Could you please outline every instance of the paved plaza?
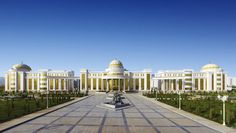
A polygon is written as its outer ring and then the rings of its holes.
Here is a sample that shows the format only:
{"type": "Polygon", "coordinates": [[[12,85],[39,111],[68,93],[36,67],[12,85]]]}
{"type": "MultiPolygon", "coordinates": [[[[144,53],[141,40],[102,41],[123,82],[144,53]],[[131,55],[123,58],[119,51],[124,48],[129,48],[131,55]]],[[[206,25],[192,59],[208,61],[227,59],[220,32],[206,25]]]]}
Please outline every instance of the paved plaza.
{"type": "Polygon", "coordinates": [[[110,110],[96,107],[105,100],[105,95],[100,94],[89,97],[86,99],[73,104],[43,116],[35,119],[28,122],[12,128],[6,132],[12,133],[13,132],[18,133],[22,132],[26,133],[30,132],[39,133],[49,132],[64,133],[64,132],[69,133],[110,133],[187,133],[216,133],[218,132],[201,124],[164,108],[139,96],[136,94],[125,94],[126,97],[133,106],[129,108],[121,110],[115,111],[110,110]]]}

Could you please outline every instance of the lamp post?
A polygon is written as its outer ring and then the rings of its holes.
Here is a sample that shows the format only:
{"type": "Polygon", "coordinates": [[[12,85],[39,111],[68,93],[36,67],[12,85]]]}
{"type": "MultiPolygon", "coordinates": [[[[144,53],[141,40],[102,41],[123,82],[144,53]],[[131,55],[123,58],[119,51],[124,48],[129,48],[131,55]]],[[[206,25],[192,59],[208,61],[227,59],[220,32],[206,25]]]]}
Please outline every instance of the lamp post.
{"type": "Polygon", "coordinates": [[[181,93],[182,92],[178,91],[179,99],[179,110],[181,110],[181,93]]]}
{"type": "Polygon", "coordinates": [[[48,88],[47,90],[47,94],[46,92],[47,96],[47,107],[45,108],[48,108],[48,88]]]}
{"type": "Polygon", "coordinates": [[[47,83],[48,87],[47,85],[46,97],[47,101],[46,99],[46,108],[48,108],[48,91],[50,90],[48,90],[50,86],[49,85],[49,79],[48,81],[48,85],[47,83]]]}
{"type": "Polygon", "coordinates": [[[157,99],[157,91],[158,89],[156,87],[156,101],[157,99]]]}
{"type": "Polygon", "coordinates": [[[217,97],[219,97],[217,98],[223,102],[223,125],[226,125],[225,120],[225,116],[226,118],[225,113],[225,101],[227,101],[228,97],[227,95],[223,96],[218,95],[217,97]]]}

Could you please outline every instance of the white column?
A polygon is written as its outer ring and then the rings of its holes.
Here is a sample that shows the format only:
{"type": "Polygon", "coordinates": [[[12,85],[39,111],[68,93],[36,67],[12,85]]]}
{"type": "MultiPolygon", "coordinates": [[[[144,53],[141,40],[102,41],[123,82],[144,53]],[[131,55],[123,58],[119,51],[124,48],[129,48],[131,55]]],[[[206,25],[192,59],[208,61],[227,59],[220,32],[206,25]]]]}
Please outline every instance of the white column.
{"type": "Polygon", "coordinates": [[[168,90],[171,91],[171,79],[168,79],[168,90]]]}
{"type": "Polygon", "coordinates": [[[26,80],[27,82],[27,86],[26,90],[29,91],[29,80],[27,76],[26,80]]]}
{"type": "Polygon", "coordinates": [[[32,89],[31,87],[32,90],[30,91],[34,91],[35,86],[34,85],[34,79],[33,77],[31,82],[32,84],[32,89]]]}
{"type": "Polygon", "coordinates": [[[86,70],[85,77],[85,91],[89,90],[88,89],[88,85],[87,83],[88,81],[88,77],[87,72],[86,70]]]}
{"type": "Polygon", "coordinates": [[[124,77],[123,87],[124,91],[123,89],[124,93],[126,90],[126,82],[125,84],[126,80],[124,77]]]}
{"type": "Polygon", "coordinates": [[[39,92],[40,88],[40,77],[38,73],[38,81],[37,92],[39,92]]]}
{"type": "Polygon", "coordinates": [[[200,85],[201,78],[198,78],[198,91],[200,91],[201,87],[200,89],[201,83],[200,85]]]}
{"type": "Polygon", "coordinates": [[[147,88],[147,74],[143,74],[145,75],[144,80],[144,89],[146,92],[147,88]]]}
{"type": "Polygon", "coordinates": [[[206,91],[207,91],[206,83],[206,79],[205,78],[203,79],[204,81],[203,85],[204,83],[203,87],[203,90],[206,91]]]}
{"type": "Polygon", "coordinates": [[[182,91],[185,91],[185,79],[182,79],[182,91]]]}
{"type": "Polygon", "coordinates": [[[214,73],[214,91],[217,91],[217,73],[214,73]]]}
{"type": "Polygon", "coordinates": [[[15,93],[18,89],[18,85],[17,87],[18,83],[18,72],[16,70],[15,75],[15,93]]]}
{"type": "Polygon", "coordinates": [[[111,79],[111,85],[110,89],[114,90],[113,89],[113,87],[114,81],[115,80],[111,79]]]}
{"type": "Polygon", "coordinates": [[[25,87],[24,89],[24,73],[22,71],[20,76],[21,82],[20,80],[21,83],[21,85],[20,88],[21,86],[20,90],[23,91],[24,91],[25,87]]]}
{"type": "Polygon", "coordinates": [[[171,79],[171,91],[174,91],[174,81],[175,80],[171,79]]]}
{"type": "Polygon", "coordinates": [[[64,79],[64,90],[67,90],[67,83],[66,80],[68,79],[64,79]]]}
{"type": "Polygon", "coordinates": [[[130,91],[130,77],[128,80],[128,91],[130,91]]]}
{"type": "Polygon", "coordinates": [[[104,90],[104,79],[100,79],[102,80],[101,83],[101,88],[103,92],[104,90]]]}
{"type": "Polygon", "coordinates": [[[90,81],[91,89],[92,91],[93,89],[93,79],[92,77],[90,81]]]}
{"type": "Polygon", "coordinates": [[[47,79],[47,90],[45,91],[50,90],[50,82],[48,78],[47,79]]]}
{"type": "Polygon", "coordinates": [[[58,86],[59,91],[61,91],[61,87],[62,89],[61,84],[61,79],[58,79],[58,83],[59,81],[58,86]]]}
{"type": "Polygon", "coordinates": [[[191,81],[192,85],[191,84],[192,87],[192,91],[195,91],[195,78],[192,78],[192,83],[191,81]]]}
{"type": "Polygon", "coordinates": [[[139,78],[139,91],[141,91],[141,78],[139,78]]]}
{"type": "Polygon", "coordinates": [[[221,91],[223,91],[223,73],[221,73],[221,91]]]}
{"type": "Polygon", "coordinates": [[[99,80],[100,79],[96,78],[96,91],[99,91],[99,80]]]}
{"type": "Polygon", "coordinates": [[[53,81],[53,91],[55,91],[56,83],[54,78],[53,81]]]}
{"type": "Polygon", "coordinates": [[[161,90],[163,91],[167,90],[165,88],[165,80],[163,78],[161,81],[161,90]]]}
{"type": "Polygon", "coordinates": [[[133,90],[136,91],[136,82],[134,77],[133,80],[133,90]]]}
{"type": "Polygon", "coordinates": [[[209,72],[208,77],[207,81],[208,79],[207,85],[207,89],[208,91],[212,91],[213,88],[211,87],[213,87],[212,82],[213,78],[212,80],[212,73],[210,73],[209,72]]]}
{"type": "Polygon", "coordinates": [[[121,88],[120,79],[118,79],[118,84],[119,92],[121,88]]]}
{"type": "Polygon", "coordinates": [[[179,91],[179,79],[176,79],[176,91],[179,91]]]}
{"type": "MultiPolygon", "coordinates": [[[[228,90],[227,89],[227,79],[228,75],[226,73],[225,76],[224,83],[225,81],[224,88],[225,88],[224,91],[228,90]]],[[[222,82],[222,84],[223,84],[223,83],[222,82]]]]}
{"type": "Polygon", "coordinates": [[[106,79],[106,82],[107,86],[106,91],[109,91],[109,86],[108,79],[106,79]]]}
{"type": "Polygon", "coordinates": [[[82,89],[82,83],[83,81],[82,76],[82,72],[80,73],[80,77],[79,81],[80,85],[79,89],[80,91],[84,89],[83,87],[82,89]]]}

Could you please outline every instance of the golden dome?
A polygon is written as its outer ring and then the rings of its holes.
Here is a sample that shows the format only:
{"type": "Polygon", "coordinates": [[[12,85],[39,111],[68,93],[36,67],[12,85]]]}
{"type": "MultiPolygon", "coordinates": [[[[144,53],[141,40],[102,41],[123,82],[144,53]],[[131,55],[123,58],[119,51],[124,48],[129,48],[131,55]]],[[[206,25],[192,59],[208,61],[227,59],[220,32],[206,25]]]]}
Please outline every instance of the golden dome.
{"type": "Polygon", "coordinates": [[[12,68],[19,71],[31,71],[32,70],[28,65],[24,64],[20,63],[22,64],[17,64],[13,65],[13,67],[12,68]]]}
{"type": "Polygon", "coordinates": [[[201,70],[204,71],[212,71],[221,70],[221,67],[216,64],[207,64],[203,66],[201,70]]]}
{"type": "Polygon", "coordinates": [[[112,60],[109,65],[108,69],[106,70],[108,73],[108,75],[123,75],[124,71],[124,69],[123,65],[121,61],[114,59],[116,60],[112,60]]]}
{"type": "Polygon", "coordinates": [[[116,60],[112,60],[109,65],[109,67],[122,67],[123,69],[123,63],[122,65],[121,61],[114,59],[116,60]]]}

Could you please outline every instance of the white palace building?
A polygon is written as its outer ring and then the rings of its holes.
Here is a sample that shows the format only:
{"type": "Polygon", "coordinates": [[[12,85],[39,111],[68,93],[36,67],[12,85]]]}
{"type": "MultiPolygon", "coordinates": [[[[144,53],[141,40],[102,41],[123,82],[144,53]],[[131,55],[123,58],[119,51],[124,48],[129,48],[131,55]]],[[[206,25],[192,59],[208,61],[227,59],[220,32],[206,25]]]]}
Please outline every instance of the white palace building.
{"type": "Polygon", "coordinates": [[[80,91],[93,92],[105,91],[138,92],[152,91],[153,87],[165,92],[176,92],[181,91],[185,92],[190,91],[225,91],[230,90],[230,85],[232,89],[232,84],[229,79],[230,79],[227,75],[222,68],[215,64],[208,64],[202,67],[201,72],[196,72],[190,69],[179,70],[175,71],[159,71],[153,76],[150,69],[145,69],[142,71],[131,72],[125,69],[121,61],[117,60],[112,60],[105,71],[90,71],[86,69],[82,69],[80,72],[80,77],[75,77],[74,72],[65,70],[58,71],[47,69],[39,70],[35,72],[31,70],[29,66],[23,63],[14,65],[5,75],[5,91],[14,92],[34,92],[55,91],[72,91],[80,89],[80,91]]]}
{"type": "Polygon", "coordinates": [[[72,71],[65,71],[67,70],[59,71],[54,71],[49,69],[41,70],[34,72],[32,70],[28,65],[21,63],[22,64],[17,64],[12,67],[5,75],[5,91],[12,92],[26,92],[24,91],[31,92],[42,92],[47,90],[50,91],[69,91],[74,89],[74,79],[75,81],[74,72],[72,71]]]}
{"type": "Polygon", "coordinates": [[[80,89],[83,91],[112,91],[114,90],[123,92],[130,91],[150,91],[151,89],[151,70],[144,69],[143,71],[135,72],[131,72],[125,69],[121,61],[117,60],[112,60],[109,65],[107,69],[105,71],[97,72],[93,71],[89,71],[86,69],[81,70],[80,75],[80,89]]]}
{"type": "Polygon", "coordinates": [[[153,78],[153,86],[164,92],[171,92],[184,91],[182,92],[191,91],[208,91],[206,92],[215,91],[224,91],[228,90],[227,87],[227,75],[221,67],[215,64],[208,64],[202,67],[200,72],[196,72],[190,69],[181,70],[173,71],[158,71],[153,78]]]}

